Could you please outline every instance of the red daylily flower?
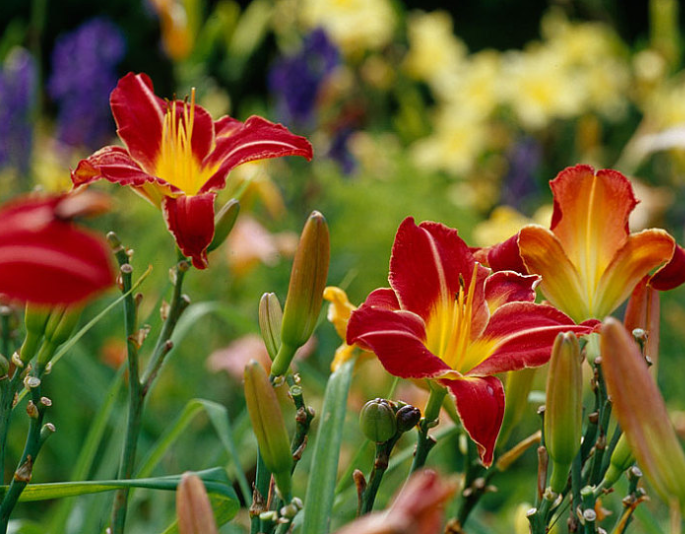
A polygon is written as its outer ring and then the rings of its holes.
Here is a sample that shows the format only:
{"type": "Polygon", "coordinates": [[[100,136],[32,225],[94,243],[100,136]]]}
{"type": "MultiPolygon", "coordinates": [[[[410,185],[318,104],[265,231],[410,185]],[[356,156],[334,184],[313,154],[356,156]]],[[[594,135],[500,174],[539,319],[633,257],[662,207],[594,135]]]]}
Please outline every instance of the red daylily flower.
{"type": "Polygon", "coordinates": [[[572,331],[579,335],[593,331],[598,322],[577,325],[567,316],[551,306],[534,303],[535,289],[540,277],[504,271],[494,273],[476,262],[470,250],[455,230],[438,223],[424,222],[417,226],[411,217],[399,226],[392,252],[389,279],[391,288],[378,289],[371,293],[363,305],[352,313],[347,330],[347,342],[371,349],[391,374],[404,378],[424,378],[437,380],[451,392],[464,427],[478,447],[482,462],[487,466],[492,463],[494,447],[501,426],[504,409],[503,384],[493,374],[541,365],[548,362],[555,337],[559,332],[572,331]]]}
{"type": "Polygon", "coordinates": [[[41,197],[28,196],[11,201],[0,208],[0,293],[11,299],[46,305],[71,304],[81,301],[109,287],[114,281],[109,249],[103,239],[72,224],[70,218],[90,211],[94,205],[87,200],[69,195],[41,197]]]}
{"type": "Polygon", "coordinates": [[[147,75],[129,73],[119,81],[110,98],[111,109],[118,127],[117,132],[125,147],[112,146],[104,147],[80,163],[72,173],[74,188],[102,179],[129,186],[163,211],[166,223],[183,254],[192,258],[193,265],[201,270],[207,267],[207,249],[214,236],[214,201],[218,190],[225,188],[227,173],[240,164],[255,160],[293,155],[312,159],[311,145],[304,137],[296,136],[284,127],[257,116],[250,117],[244,123],[230,117],[223,117],[216,121],[200,106],[195,104],[194,90],[189,101],[166,101],[154,95],[152,82],[147,75]]]}
{"type": "Polygon", "coordinates": [[[654,269],[663,266],[649,279],[652,287],[662,290],[673,288],[685,281],[685,252],[665,230],[651,229],[631,234],[628,225],[629,216],[637,203],[630,183],[625,176],[615,170],[601,170],[596,173],[589,165],[578,165],[564,170],[550,183],[554,196],[554,211],[550,230],[537,225],[527,225],[515,236],[488,252],[488,263],[495,269],[507,267],[541,275],[540,290],[549,301],[577,321],[593,318],[603,319],[627,299],[639,281],[654,269]]]}

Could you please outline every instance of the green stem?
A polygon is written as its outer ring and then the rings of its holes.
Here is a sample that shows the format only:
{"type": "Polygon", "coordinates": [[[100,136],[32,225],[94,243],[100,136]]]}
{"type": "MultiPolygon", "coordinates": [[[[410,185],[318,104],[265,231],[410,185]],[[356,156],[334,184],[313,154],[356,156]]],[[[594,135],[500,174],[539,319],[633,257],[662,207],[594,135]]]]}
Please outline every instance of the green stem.
{"type": "Polygon", "coordinates": [[[54,431],[54,427],[47,424],[45,430],[42,424],[46,408],[50,406],[50,401],[41,397],[40,380],[42,373],[42,369],[36,369],[32,376],[39,380],[37,384],[31,390],[33,408],[30,413],[29,429],[22,454],[9,487],[0,505],[0,534],[6,534],[10,516],[19,499],[21,494],[31,478],[33,467],[40,449],[48,436],[54,431]]]}
{"type": "Polygon", "coordinates": [[[470,439],[467,440],[467,454],[464,459],[464,469],[465,473],[463,497],[457,516],[458,524],[463,527],[469,515],[481,498],[486,492],[489,481],[496,471],[493,469],[488,472],[478,461],[479,456],[476,444],[470,439]]]}
{"type": "Polygon", "coordinates": [[[253,501],[249,511],[251,522],[251,534],[257,534],[260,530],[260,514],[268,510],[268,502],[267,504],[271,478],[271,474],[264,463],[261,454],[258,449],[255,481],[253,495],[253,501]]]}
{"type": "MultiPolygon", "coordinates": [[[[171,337],[181,314],[187,308],[189,301],[182,293],[182,285],[185,273],[189,266],[183,257],[174,268],[176,277],[172,300],[168,314],[158,338],[155,348],[142,380],[140,374],[139,346],[141,341],[137,335],[137,305],[134,297],[130,292],[132,285],[132,270],[128,261],[128,256],[123,247],[119,246],[115,253],[120,266],[122,281],[122,293],[127,294],[124,300],[124,319],[127,342],[129,396],[127,426],[118,474],[118,480],[131,479],[134,471],[137,446],[141,429],[145,398],[167,355],[173,347],[171,337]]],[[[123,534],[124,529],[129,491],[128,487],[116,491],[111,522],[111,534],[123,534]]]]}
{"type": "Polygon", "coordinates": [[[437,425],[439,415],[443,400],[447,392],[446,388],[437,385],[431,384],[431,390],[427,404],[424,412],[424,416],[419,423],[418,427],[418,440],[413,462],[410,470],[410,474],[424,466],[428,454],[436,442],[428,433],[430,429],[437,425]]]}
{"type": "Polygon", "coordinates": [[[392,438],[386,442],[376,444],[376,451],[373,468],[369,477],[369,481],[361,496],[360,502],[359,515],[363,515],[372,511],[376,496],[385,473],[388,468],[389,458],[392,450],[403,433],[399,432],[392,438]]]}

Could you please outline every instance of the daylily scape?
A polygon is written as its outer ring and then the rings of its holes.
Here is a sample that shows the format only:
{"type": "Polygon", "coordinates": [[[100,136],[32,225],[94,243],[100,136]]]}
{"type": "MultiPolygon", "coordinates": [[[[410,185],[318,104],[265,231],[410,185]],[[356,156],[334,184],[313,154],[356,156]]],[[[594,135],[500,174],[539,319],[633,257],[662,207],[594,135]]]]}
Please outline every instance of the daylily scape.
{"type": "Polygon", "coordinates": [[[571,331],[578,335],[592,332],[598,324],[594,320],[578,325],[569,317],[552,306],[535,303],[535,286],[541,281],[538,275],[524,275],[511,271],[492,272],[477,262],[468,247],[455,230],[438,223],[426,222],[416,225],[411,217],[399,226],[392,251],[389,279],[390,287],[374,290],[358,310],[352,312],[347,331],[347,343],[372,350],[391,374],[404,378],[436,380],[451,392],[464,428],[478,446],[481,459],[486,466],[492,463],[494,448],[501,426],[504,409],[504,393],[502,384],[495,374],[544,364],[548,361],[556,334],[571,331]]]}
{"type": "Polygon", "coordinates": [[[194,266],[200,269],[207,268],[207,249],[214,235],[215,221],[214,203],[218,191],[225,187],[227,174],[238,165],[255,160],[294,155],[312,159],[311,144],[303,137],[292,134],[287,128],[257,116],[250,117],[245,122],[226,116],[214,121],[206,110],[195,103],[195,92],[191,93],[189,101],[161,99],[154,94],[152,82],[147,75],[128,73],[119,82],[109,98],[119,137],[126,147],[107,146],[81,161],[72,173],[74,187],[84,186],[101,179],[131,187],[154,205],[162,209],[167,226],[183,254],[191,258],[194,266]]]}

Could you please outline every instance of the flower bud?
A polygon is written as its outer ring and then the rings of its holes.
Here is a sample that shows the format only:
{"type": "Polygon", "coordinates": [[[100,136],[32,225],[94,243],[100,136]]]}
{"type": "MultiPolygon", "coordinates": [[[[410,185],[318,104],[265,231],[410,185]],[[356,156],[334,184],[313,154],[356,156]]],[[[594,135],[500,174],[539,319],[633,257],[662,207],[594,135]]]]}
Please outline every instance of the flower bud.
{"type": "Polygon", "coordinates": [[[525,410],[528,406],[528,398],[537,369],[535,368],[525,368],[514,371],[509,371],[507,375],[505,391],[505,407],[502,424],[498,440],[499,444],[506,444],[512,430],[517,426],[524,414],[525,410]]]}
{"type": "Polygon", "coordinates": [[[47,322],[44,334],[45,340],[38,354],[37,360],[39,366],[45,366],[52,358],[58,347],[70,338],[80,318],[82,307],[66,307],[53,309],[47,322]]]}
{"type": "Polygon", "coordinates": [[[44,334],[47,323],[51,313],[51,308],[42,305],[27,304],[25,311],[24,321],[26,330],[26,335],[22,345],[19,351],[20,358],[23,363],[30,361],[36,353],[44,334]]]}
{"type": "Polygon", "coordinates": [[[365,436],[370,440],[377,443],[382,443],[387,441],[394,437],[397,432],[397,423],[394,411],[386,399],[377,399],[369,401],[364,405],[360,413],[360,427],[365,436]]]}
{"type": "Polygon", "coordinates": [[[275,376],[285,374],[297,349],[306,343],[316,326],[321,309],[328,271],[330,254],[329,233],[325,219],[321,213],[314,211],[309,217],[304,227],[293,263],[287,298],[284,306],[281,333],[281,346],[278,354],[274,361],[271,373],[275,376]]]}
{"type": "Polygon", "coordinates": [[[622,434],[611,455],[609,467],[600,486],[603,488],[610,488],[631,465],[635,462],[635,458],[631,450],[627,440],[625,434],[622,434]]]}
{"type": "Polygon", "coordinates": [[[579,342],[572,332],[558,334],[553,346],[546,389],[545,419],[544,424],[545,447],[552,464],[552,471],[549,486],[553,492],[560,493],[565,488],[572,463],[580,448],[582,433],[582,364],[579,342]]]}
{"type": "Polygon", "coordinates": [[[259,308],[259,324],[262,337],[269,355],[272,360],[275,358],[281,345],[280,334],[282,319],[282,311],[280,303],[275,293],[264,293],[260,299],[259,308]]]}
{"type": "Polygon", "coordinates": [[[239,201],[236,199],[232,199],[227,202],[215,216],[215,225],[214,236],[210,244],[207,249],[207,252],[211,252],[217,248],[223,243],[230,233],[234,226],[238,216],[240,208],[239,201]]]}
{"type": "Polygon", "coordinates": [[[418,424],[421,418],[421,411],[416,407],[409,405],[404,405],[396,412],[397,430],[403,433],[408,431],[418,424]]]}
{"type": "Polygon", "coordinates": [[[218,534],[215,518],[204,484],[198,476],[192,473],[187,472],[182,475],[181,481],[178,486],[176,497],[176,506],[177,510],[179,534],[218,534]]]}
{"type": "Polygon", "coordinates": [[[613,402],[613,412],[640,467],[658,494],[667,502],[678,500],[682,511],[685,507],[685,455],[673,428],[663,399],[636,342],[631,335],[619,321],[610,317],[604,321],[601,332],[601,350],[603,362],[602,368],[608,392],[613,402]]]}
{"type": "Polygon", "coordinates": [[[275,392],[264,369],[256,360],[252,360],[245,366],[245,395],[247,407],[263,461],[269,471],[273,474],[277,485],[285,501],[289,501],[291,489],[291,478],[292,458],[288,436],[280,406],[275,392]]]}

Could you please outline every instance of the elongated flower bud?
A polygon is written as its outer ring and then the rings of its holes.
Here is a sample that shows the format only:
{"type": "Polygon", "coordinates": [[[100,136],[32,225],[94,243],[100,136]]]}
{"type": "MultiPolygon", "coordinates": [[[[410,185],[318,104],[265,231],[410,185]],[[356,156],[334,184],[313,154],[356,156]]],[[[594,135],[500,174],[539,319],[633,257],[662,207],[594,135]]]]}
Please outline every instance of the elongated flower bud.
{"type": "Polygon", "coordinates": [[[45,341],[38,354],[37,360],[40,366],[46,365],[52,358],[57,348],[70,338],[80,318],[82,308],[78,306],[69,307],[55,308],[50,315],[44,330],[45,341]]]}
{"type": "Polygon", "coordinates": [[[685,456],[670,421],[664,401],[640,351],[632,336],[618,320],[610,317],[604,321],[601,333],[602,368],[609,395],[613,402],[613,410],[639,466],[659,495],[668,503],[674,498],[679,501],[681,510],[685,508],[685,456]]]}
{"type": "Polygon", "coordinates": [[[609,466],[600,487],[607,489],[611,487],[630,466],[635,462],[635,458],[631,450],[627,440],[625,434],[622,434],[612,453],[609,466]]]}
{"type": "Polygon", "coordinates": [[[44,334],[47,323],[51,313],[51,308],[44,305],[26,304],[24,320],[26,331],[26,335],[19,352],[21,361],[25,363],[31,360],[37,351],[44,334]]]}
{"type": "Polygon", "coordinates": [[[553,465],[549,485],[553,492],[560,493],[565,488],[572,463],[581,446],[582,428],[582,365],[579,343],[574,333],[561,333],[556,337],[552,352],[546,390],[545,418],[544,429],[546,450],[553,465]]]}
{"type": "Polygon", "coordinates": [[[260,299],[259,310],[259,324],[262,337],[269,355],[272,360],[276,357],[281,345],[280,333],[283,314],[279,300],[275,293],[264,293],[260,299]]]}
{"type": "Polygon", "coordinates": [[[328,271],[330,255],[329,233],[326,221],[321,213],[314,211],[309,217],[303,230],[293,264],[287,298],[284,306],[281,333],[281,347],[272,367],[272,376],[282,375],[286,372],[297,349],[306,343],[316,326],[321,309],[328,271]]]}
{"type": "Polygon", "coordinates": [[[521,420],[528,404],[528,398],[537,369],[535,368],[526,368],[515,371],[508,371],[505,390],[505,407],[501,430],[497,441],[502,445],[506,444],[511,432],[521,420]]]}
{"type": "Polygon", "coordinates": [[[288,501],[291,493],[291,478],[292,458],[288,436],[280,406],[276,394],[264,369],[256,360],[252,360],[245,366],[245,398],[252,425],[264,463],[273,476],[284,500],[288,501]]]}
{"type": "Polygon", "coordinates": [[[240,207],[239,203],[237,199],[232,199],[227,202],[215,216],[215,225],[214,236],[210,244],[207,249],[208,253],[219,247],[226,239],[233,228],[237,219],[239,213],[240,207]]]}
{"type": "Polygon", "coordinates": [[[176,504],[179,534],[218,534],[215,518],[204,484],[198,476],[192,473],[184,473],[177,490],[176,499],[176,504]]]}

